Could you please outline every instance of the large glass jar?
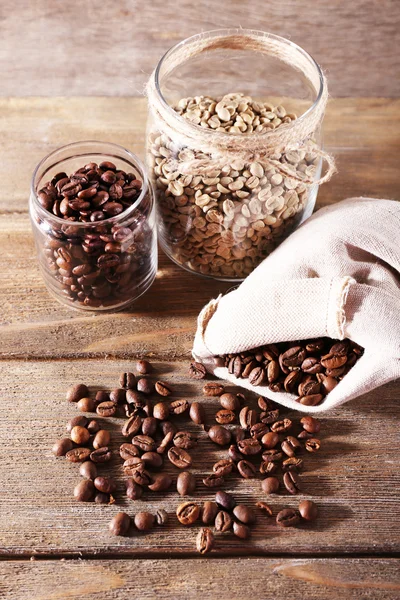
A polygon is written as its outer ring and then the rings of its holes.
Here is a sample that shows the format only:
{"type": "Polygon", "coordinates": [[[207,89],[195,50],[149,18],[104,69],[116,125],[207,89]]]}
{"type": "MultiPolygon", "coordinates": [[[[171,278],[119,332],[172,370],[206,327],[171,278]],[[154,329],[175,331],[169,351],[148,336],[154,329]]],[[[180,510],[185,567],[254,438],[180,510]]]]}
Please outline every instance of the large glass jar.
{"type": "Polygon", "coordinates": [[[157,268],[157,245],[153,194],[145,168],[139,159],[129,151],[114,144],[91,141],[72,143],[59,149],[46,156],[39,164],[33,174],[30,199],[30,213],[40,269],[49,292],[58,300],[72,308],[101,311],[122,309],[146,291],[154,280],[157,268]]]}
{"type": "Polygon", "coordinates": [[[147,144],[147,157],[150,175],[155,192],[160,243],[166,254],[179,265],[193,272],[225,280],[242,280],[313,211],[319,184],[329,178],[334,169],[332,159],[321,150],[321,125],[327,99],[326,81],[318,65],[304,50],[287,40],[270,34],[244,30],[218,30],[193,36],[171,48],[162,58],[148,83],[149,114],[147,144]],[[329,163],[328,173],[321,179],[322,159],[329,163]]]}

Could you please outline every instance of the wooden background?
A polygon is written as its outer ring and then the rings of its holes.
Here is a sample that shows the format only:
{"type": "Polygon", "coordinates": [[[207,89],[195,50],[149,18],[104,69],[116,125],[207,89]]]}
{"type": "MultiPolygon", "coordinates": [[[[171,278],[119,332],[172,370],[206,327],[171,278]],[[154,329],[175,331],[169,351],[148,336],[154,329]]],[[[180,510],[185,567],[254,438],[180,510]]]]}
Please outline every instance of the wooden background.
{"type": "MultiPolygon", "coordinates": [[[[51,456],[52,441],[63,434],[65,422],[77,413],[64,399],[65,388],[79,379],[93,386],[115,387],[120,371],[131,367],[134,356],[151,355],[161,375],[174,382],[176,397],[201,398],[201,386],[186,379],[187,367],[198,311],[210,299],[231,286],[197,278],[179,269],[161,254],[157,278],[150,291],[130,309],[117,315],[92,315],[69,311],[49,298],[38,272],[27,210],[30,176],[40,157],[60,145],[81,139],[100,139],[125,145],[143,157],[146,114],[143,85],[165,49],[188,35],[219,27],[252,27],[283,35],[304,46],[320,62],[329,77],[331,96],[324,127],[327,150],[335,154],[340,172],[318,193],[318,208],[357,194],[400,199],[398,177],[400,159],[399,4],[396,0],[311,1],[193,2],[82,1],[4,0],[0,6],[0,138],[2,153],[0,164],[0,359],[2,363],[0,420],[0,597],[9,600],[109,599],[142,598],[249,598],[394,599],[400,597],[400,508],[398,456],[400,407],[398,383],[394,382],[323,417],[323,449],[319,455],[308,457],[304,497],[316,499],[322,514],[312,527],[280,532],[266,519],[261,518],[250,545],[227,536],[209,559],[199,559],[194,550],[195,529],[183,530],[173,518],[167,530],[125,539],[110,538],[105,527],[118,508],[76,504],[71,497],[78,470],[51,456]]],[[[258,485],[232,479],[227,488],[249,505],[261,497],[258,485]]],[[[204,438],[193,468],[200,475],[208,470],[219,452],[204,438]]],[[[171,492],[139,503],[154,508],[162,502],[173,514],[179,499],[171,492]]],[[[279,495],[270,501],[275,511],[285,505],[295,506],[296,499],[279,495]]],[[[108,423],[118,447],[118,420],[108,423]]],[[[131,502],[122,504],[132,515],[138,508],[131,502]]],[[[206,401],[210,420],[217,403],[206,401]]]]}

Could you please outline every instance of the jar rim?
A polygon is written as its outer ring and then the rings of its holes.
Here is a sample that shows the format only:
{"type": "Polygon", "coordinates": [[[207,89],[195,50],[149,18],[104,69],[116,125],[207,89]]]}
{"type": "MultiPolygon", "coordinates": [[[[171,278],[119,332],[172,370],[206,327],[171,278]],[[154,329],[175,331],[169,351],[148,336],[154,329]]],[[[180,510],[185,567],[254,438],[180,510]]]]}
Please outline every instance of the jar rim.
{"type": "MultiPolygon", "coordinates": [[[[296,123],[297,125],[303,120],[307,119],[312,112],[316,109],[323,95],[325,87],[325,82],[323,73],[321,68],[313,56],[297,44],[281,36],[259,30],[232,28],[222,28],[207,31],[188,37],[169,48],[160,59],[154,72],[154,86],[161,102],[166,110],[177,119],[186,123],[190,127],[201,130],[204,135],[215,133],[213,129],[203,128],[189,121],[177,113],[167,101],[162,93],[160,83],[160,72],[167,59],[176,51],[182,47],[191,44],[208,37],[211,39],[218,36],[227,37],[235,35],[264,37],[267,36],[275,41],[289,46],[304,56],[312,64],[316,71],[319,82],[319,88],[316,92],[316,98],[311,106],[292,122],[285,125],[288,130],[296,123]]],[[[265,138],[273,133],[273,129],[262,133],[246,133],[241,135],[255,136],[265,138]]],[[[227,132],[220,132],[222,136],[227,136],[231,139],[234,134],[227,132]]]]}
{"type": "Polygon", "coordinates": [[[127,218],[140,204],[147,193],[150,189],[147,168],[138,156],[126,148],[115,143],[96,140],[82,140],[61,146],[44,156],[34,169],[31,180],[31,198],[33,197],[36,208],[49,219],[64,226],[69,223],[76,227],[82,228],[95,227],[101,224],[116,224],[120,221],[127,218]],[[35,181],[41,167],[50,159],[58,153],[70,149],[72,154],[50,165],[46,171],[42,174],[41,180],[49,169],[66,160],[76,157],[97,155],[106,157],[123,158],[117,155],[112,155],[112,150],[122,152],[133,161],[132,166],[137,167],[142,177],[142,189],[140,194],[133,204],[119,214],[100,221],[88,222],[76,221],[70,222],[66,220],[51,213],[42,206],[38,198],[37,189],[35,189],[35,181]],[[110,153],[97,151],[73,152],[76,149],[84,145],[102,146],[110,149],[110,153]]]}

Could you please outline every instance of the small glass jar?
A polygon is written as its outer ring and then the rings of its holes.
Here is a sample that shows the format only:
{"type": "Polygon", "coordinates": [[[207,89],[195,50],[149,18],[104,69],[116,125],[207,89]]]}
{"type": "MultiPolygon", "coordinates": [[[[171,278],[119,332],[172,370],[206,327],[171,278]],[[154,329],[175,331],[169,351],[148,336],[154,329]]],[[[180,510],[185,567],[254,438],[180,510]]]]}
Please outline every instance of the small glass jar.
{"type": "Polygon", "coordinates": [[[332,161],[321,149],[321,126],[327,98],[326,82],[318,65],[304,50],[289,41],[274,35],[250,30],[218,30],[193,36],[170,49],[161,60],[148,83],[149,114],[147,144],[147,159],[156,199],[160,243],[166,254],[182,267],[193,272],[222,280],[241,281],[314,210],[319,183],[328,179],[333,171],[332,161]],[[330,173],[320,178],[323,158],[330,163],[330,173]]]}
{"type": "Polygon", "coordinates": [[[100,311],[115,311],[123,308],[143,294],[153,282],[157,268],[157,242],[153,194],[144,165],[134,154],[115,144],[92,141],[84,141],[61,147],[44,158],[35,169],[32,180],[30,199],[30,214],[40,268],[48,291],[58,300],[71,308],[100,311]],[[63,174],[69,177],[76,172],[77,190],[81,189],[81,198],[68,196],[68,186],[73,188],[72,183],[63,184],[63,174]],[[108,165],[108,182],[103,181],[100,176],[106,167],[98,168],[101,163],[108,165]],[[108,203],[107,212],[103,212],[105,199],[108,203]]]}

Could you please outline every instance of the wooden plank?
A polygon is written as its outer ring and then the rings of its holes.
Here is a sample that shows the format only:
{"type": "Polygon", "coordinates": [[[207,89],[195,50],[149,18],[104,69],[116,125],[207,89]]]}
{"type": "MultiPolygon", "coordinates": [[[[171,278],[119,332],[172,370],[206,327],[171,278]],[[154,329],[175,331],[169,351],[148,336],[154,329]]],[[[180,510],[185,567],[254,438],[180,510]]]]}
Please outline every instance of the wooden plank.
{"type": "MultiPolygon", "coordinates": [[[[195,554],[195,539],[198,528],[184,528],[176,521],[175,510],[181,500],[175,492],[145,494],[143,500],[133,502],[117,493],[118,504],[113,506],[77,503],[71,494],[79,478],[77,466],[50,454],[53,442],[64,435],[66,422],[78,413],[75,406],[65,402],[65,391],[72,383],[84,381],[93,389],[112,389],[117,385],[119,373],[132,367],[132,361],[110,360],[76,361],[2,361],[2,396],[0,407],[0,557],[51,555],[73,556],[114,555],[139,557],[195,554]],[[119,509],[132,515],[146,507],[150,512],[164,506],[172,515],[167,529],[159,528],[147,535],[133,534],[125,538],[111,537],[106,524],[119,509]]],[[[311,498],[318,504],[321,514],[315,523],[294,529],[278,529],[274,521],[260,514],[251,541],[245,543],[229,534],[218,537],[215,555],[289,555],[388,554],[399,551],[400,527],[400,477],[394,450],[398,445],[398,422],[400,415],[397,384],[391,384],[322,417],[321,452],[306,456],[302,482],[303,492],[296,497],[285,494],[267,497],[262,494],[259,481],[238,479],[234,474],[227,479],[225,490],[233,493],[238,501],[253,505],[259,499],[268,500],[275,514],[284,506],[296,507],[300,499],[311,498]]],[[[204,401],[209,425],[213,422],[218,403],[216,399],[202,397],[202,383],[187,379],[188,361],[181,363],[155,363],[155,376],[171,382],[175,391],[173,398],[186,398],[204,401]]],[[[199,482],[193,499],[199,502],[214,496],[201,482],[202,476],[210,471],[215,461],[226,456],[226,450],[213,445],[199,427],[188,425],[188,429],[199,433],[200,441],[193,453],[193,470],[199,482]]],[[[117,452],[122,439],[120,434],[121,420],[113,418],[104,425],[113,432],[112,448],[117,452]]],[[[103,471],[116,474],[122,488],[120,460],[116,455],[115,462],[103,471]]],[[[166,469],[176,478],[177,470],[170,464],[166,469]]]]}
{"type": "Polygon", "coordinates": [[[400,92],[399,78],[393,75],[399,68],[398,56],[400,15],[396,0],[354,0],[350,3],[339,0],[302,1],[300,11],[296,0],[243,3],[238,0],[225,0],[219,3],[203,0],[200,5],[187,0],[179,0],[172,4],[157,0],[147,3],[129,0],[118,3],[103,2],[97,6],[75,0],[65,3],[50,3],[46,0],[37,0],[31,3],[6,0],[1,3],[0,16],[2,27],[1,96],[20,95],[88,95],[136,95],[141,93],[148,76],[166,50],[179,41],[199,32],[220,28],[238,27],[263,29],[289,38],[301,45],[321,63],[330,78],[332,94],[340,96],[369,95],[399,96],[400,92]]]}
{"type": "MultiPolygon", "coordinates": [[[[131,149],[143,158],[145,142],[146,102],[144,98],[18,98],[0,99],[0,129],[2,136],[3,157],[0,166],[0,177],[2,181],[2,192],[0,196],[0,212],[14,213],[27,211],[31,175],[36,165],[45,155],[59,146],[79,140],[94,139],[115,142],[131,149]]],[[[398,158],[400,151],[400,100],[377,98],[331,99],[324,123],[325,140],[326,148],[337,157],[339,172],[328,184],[321,186],[318,198],[318,206],[322,206],[350,196],[364,195],[398,198],[398,158]]]]}
{"type": "Polygon", "coordinates": [[[351,559],[281,560],[244,558],[239,561],[230,559],[212,560],[138,560],[133,563],[126,560],[67,561],[7,562],[0,564],[0,591],[4,600],[19,600],[24,597],[33,600],[93,600],[97,599],[100,593],[102,600],[122,600],[138,597],[144,600],[161,597],[165,600],[188,599],[209,599],[217,597],[221,600],[240,600],[251,597],[255,600],[264,600],[267,596],[280,600],[301,600],[305,598],[335,600],[340,596],[343,600],[394,600],[400,594],[399,559],[351,559]]]}

